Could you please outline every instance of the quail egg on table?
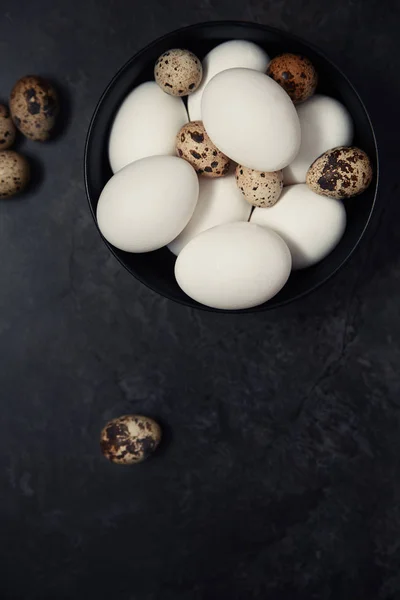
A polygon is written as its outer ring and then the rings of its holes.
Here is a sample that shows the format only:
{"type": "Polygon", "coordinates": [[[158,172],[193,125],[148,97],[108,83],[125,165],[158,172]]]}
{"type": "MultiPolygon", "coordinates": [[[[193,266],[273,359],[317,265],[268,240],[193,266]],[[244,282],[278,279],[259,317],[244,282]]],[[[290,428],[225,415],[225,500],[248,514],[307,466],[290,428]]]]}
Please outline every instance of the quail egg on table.
{"type": "Polygon", "coordinates": [[[5,198],[13,196],[23,191],[28,185],[30,178],[30,167],[26,158],[18,153],[11,150],[0,151],[0,198],[5,198]]]}
{"type": "Polygon", "coordinates": [[[109,421],[101,432],[100,444],[103,455],[112,462],[117,464],[128,465],[134,464],[142,462],[152,454],[160,443],[161,437],[161,428],[154,420],[148,417],[140,415],[125,415],[109,421]]]}
{"type": "Polygon", "coordinates": [[[318,194],[338,199],[343,199],[358,195],[365,191],[372,181],[373,172],[371,163],[366,153],[361,149],[354,147],[339,147],[330,150],[321,155],[311,166],[307,174],[306,182],[310,189],[318,194]]]}
{"type": "Polygon", "coordinates": [[[236,170],[236,177],[237,185],[241,191],[248,203],[254,206],[264,208],[273,206],[278,200],[283,187],[283,178],[282,171],[267,172],[250,169],[241,165],[237,165],[236,170]]]}
{"type": "Polygon", "coordinates": [[[230,165],[230,160],[222,152],[218,150],[209,137],[201,121],[194,121],[184,125],[178,133],[176,142],[177,154],[182,158],[191,164],[198,174],[207,177],[215,178],[224,176],[228,172],[230,165]]]}
{"type": "Polygon", "coordinates": [[[12,90],[10,98],[10,109],[13,120],[15,124],[22,134],[35,141],[45,141],[49,139],[53,132],[59,110],[59,100],[58,95],[52,84],[41,77],[35,76],[27,76],[20,79],[15,85],[12,90]]]}
{"type": "Polygon", "coordinates": [[[16,133],[16,129],[10,115],[10,112],[7,106],[0,105],[0,150],[5,150],[11,147],[15,141],[16,133]]]}
{"type": "Polygon", "coordinates": [[[277,82],[288,94],[295,104],[303,102],[313,95],[316,89],[318,80],[317,72],[309,59],[300,55],[290,53],[286,53],[275,57],[271,60],[266,73],[277,82]]]}
{"type": "Polygon", "coordinates": [[[202,79],[202,65],[200,60],[193,53],[188,50],[182,49],[172,49],[163,53],[157,60],[154,69],[155,80],[162,90],[168,94],[175,96],[187,96],[196,90],[200,84],[202,79]]]}

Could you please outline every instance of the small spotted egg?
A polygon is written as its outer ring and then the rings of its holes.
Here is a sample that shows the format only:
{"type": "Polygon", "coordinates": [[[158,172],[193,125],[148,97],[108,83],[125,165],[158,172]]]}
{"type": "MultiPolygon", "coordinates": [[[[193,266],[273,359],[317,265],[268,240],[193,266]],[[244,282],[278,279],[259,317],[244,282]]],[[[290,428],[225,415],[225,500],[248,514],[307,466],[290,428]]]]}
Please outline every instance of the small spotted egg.
{"type": "Polygon", "coordinates": [[[190,163],[199,175],[214,178],[226,175],[230,167],[230,159],[219,150],[218,150],[209,137],[201,121],[195,121],[185,124],[177,134],[176,143],[177,155],[190,163]]]}
{"type": "Polygon", "coordinates": [[[190,51],[182,49],[171,49],[160,56],[155,63],[154,72],[155,80],[162,90],[167,93],[174,96],[186,96],[192,93],[197,89],[201,82],[203,73],[201,61],[190,51]]]}
{"type": "Polygon", "coordinates": [[[35,76],[27,76],[20,79],[13,87],[10,97],[10,109],[13,120],[16,126],[21,132],[25,136],[31,140],[44,142],[50,138],[54,131],[57,116],[59,112],[59,101],[57,92],[51,83],[41,77],[35,76]]]}
{"type": "Polygon", "coordinates": [[[16,135],[16,129],[14,124],[11,118],[9,108],[3,105],[0,105],[0,150],[5,150],[11,147],[14,142],[16,135]]]}
{"type": "Polygon", "coordinates": [[[101,432],[100,444],[103,455],[113,463],[128,465],[138,463],[143,461],[153,453],[159,444],[161,439],[161,427],[151,418],[139,415],[124,415],[108,422],[101,432]]]}
{"type": "Polygon", "coordinates": [[[283,175],[281,170],[272,172],[263,172],[248,168],[241,165],[237,165],[236,170],[236,178],[237,184],[247,201],[254,206],[264,208],[273,206],[278,200],[282,191],[283,185],[283,175]]]}
{"type": "Polygon", "coordinates": [[[370,160],[365,152],[355,147],[337,147],[326,152],[316,159],[310,167],[307,174],[306,181],[309,188],[317,194],[333,198],[340,199],[349,198],[360,194],[366,190],[372,181],[373,171],[370,160]]]}
{"type": "Polygon", "coordinates": [[[11,150],[0,151],[0,198],[5,198],[13,196],[23,191],[29,183],[30,177],[30,167],[26,158],[18,153],[11,150]]]}
{"type": "Polygon", "coordinates": [[[288,94],[295,104],[303,102],[314,94],[318,81],[317,73],[313,65],[309,59],[300,55],[287,53],[276,56],[270,63],[267,70],[267,74],[279,84],[288,94]]]}

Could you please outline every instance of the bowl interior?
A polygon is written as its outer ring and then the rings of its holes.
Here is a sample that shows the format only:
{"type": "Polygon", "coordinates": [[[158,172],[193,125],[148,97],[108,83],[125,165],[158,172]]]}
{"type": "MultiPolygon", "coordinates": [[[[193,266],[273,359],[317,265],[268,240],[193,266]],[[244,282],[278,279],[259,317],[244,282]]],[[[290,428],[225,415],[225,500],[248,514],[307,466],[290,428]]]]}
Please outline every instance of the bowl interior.
{"type": "MultiPolygon", "coordinates": [[[[373,210],[377,186],[377,164],[378,160],[374,133],[366,110],[356,91],[341,71],[316,49],[292,35],[260,25],[235,22],[210,22],[181,29],[158,39],[136,55],[118,72],[107,88],[98,104],[89,129],[85,152],[85,179],[89,202],[94,219],[98,200],[103,188],[112,175],[108,160],[108,138],[113,119],[119,106],[130,91],[140,83],[153,79],[153,66],[158,56],[169,48],[180,47],[189,49],[201,58],[216,45],[231,39],[245,39],[260,45],[272,57],[282,52],[301,53],[311,59],[320,74],[317,92],[337,98],[347,107],[354,121],[355,134],[354,143],[367,152],[374,164],[374,181],[367,191],[357,197],[346,201],[347,227],[341,242],[329,256],[316,265],[305,270],[292,273],[287,283],[279,294],[266,303],[257,307],[235,312],[255,312],[282,305],[311,291],[332,276],[349,257],[359,242],[366,228],[373,210]]],[[[160,294],[188,306],[222,312],[202,306],[184,294],[175,281],[174,272],[175,256],[166,248],[143,254],[131,254],[118,250],[105,241],[118,260],[138,279],[160,294]]]]}

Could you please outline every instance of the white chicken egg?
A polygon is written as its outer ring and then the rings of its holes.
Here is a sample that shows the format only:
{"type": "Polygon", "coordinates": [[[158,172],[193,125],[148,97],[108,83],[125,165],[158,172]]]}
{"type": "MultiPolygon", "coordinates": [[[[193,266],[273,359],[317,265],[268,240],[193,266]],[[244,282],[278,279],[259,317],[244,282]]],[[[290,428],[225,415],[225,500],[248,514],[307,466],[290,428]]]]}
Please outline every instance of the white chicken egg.
{"type": "Polygon", "coordinates": [[[347,146],[351,144],[353,137],[353,122],[347,109],[336,99],[322,95],[316,95],[297,107],[301,130],[301,143],[299,151],[292,163],[283,170],[284,185],[288,185],[305,182],[307,172],[312,163],[322,154],[328,150],[340,146],[347,146]]]}
{"type": "Polygon", "coordinates": [[[173,240],[187,224],[193,213],[197,202],[199,186],[197,174],[189,163],[177,157],[167,156],[155,156],[142,159],[126,166],[113,176],[105,186],[100,196],[97,208],[97,220],[99,228],[106,240],[121,250],[138,253],[151,251],[160,248],[173,240]]]}
{"type": "Polygon", "coordinates": [[[188,120],[187,111],[181,98],[165,94],[153,80],[142,84],[137,87],[127,96],[116,114],[111,130],[109,141],[109,159],[112,170],[116,173],[128,164],[142,158],[155,155],[175,155],[175,137],[181,128],[188,120]]]}
{"type": "Polygon", "coordinates": [[[237,186],[234,174],[231,174],[224,177],[211,179],[200,178],[199,183],[199,197],[195,210],[191,219],[183,231],[168,246],[173,253],[178,255],[182,249],[190,240],[203,231],[225,223],[239,221],[247,221],[249,217],[252,208],[245,199],[237,186]]]}
{"type": "Polygon", "coordinates": [[[318,195],[309,189],[306,184],[296,184],[285,188],[276,204],[270,208],[256,208],[251,217],[251,222],[260,225],[273,229],[277,233],[285,240],[291,252],[293,265],[293,269],[302,269],[315,264],[327,256],[339,242],[345,230],[346,224],[346,212],[341,201],[318,195]]]}
{"type": "Polygon", "coordinates": [[[204,89],[212,77],[222,71],[232,68],[237,68],[241,67],[256,70],[265,73],[267,69],[270,59],[266,52],[261,48],[252,42],[244,40],[232,40],[223,43],[212,49],[205,57],[202,63],[203,69],[203,78],[201,84],[197,90],[188,97],[188,110],[191,121],[198,120],[202,120],[201,111],[201,101],[204,89]]]}
{"type": "Polygon", "coordinates": [[[227,156],[240,164],[259,171],[278,171],[293,161],[300,147],[300,126],[296,109],[286,92],[270,77],[257,71],[241,68],[234,68],[222,72],[213,77],[204,90],[202,101],[202,115],[205,128],[213,143],[227,156]]]}
{"type": "Polygon", "coordinates": [[[183,249],[176,260],[175,269],[176,280],[183,291],[194,300],[213,308],[228,310],[236,310],[250,308],[265,302],[277,294],[287,281],[291,268],[291,257],[289,249],[281,237],[271,230],[248,222],[237,222],[217,226],[202,232],[188,243],[183,249]]]}

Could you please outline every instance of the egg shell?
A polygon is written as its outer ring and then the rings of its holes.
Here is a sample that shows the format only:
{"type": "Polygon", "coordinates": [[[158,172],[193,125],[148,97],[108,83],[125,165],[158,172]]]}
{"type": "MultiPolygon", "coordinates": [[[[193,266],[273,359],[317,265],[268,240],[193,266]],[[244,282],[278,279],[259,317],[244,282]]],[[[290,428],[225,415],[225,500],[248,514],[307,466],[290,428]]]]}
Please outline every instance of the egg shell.
{"type": "Polygon", "coordinates": [[[206,179],[200,178],[199,195],[198,201],[193,215],[188,224],[179,235],[176,239],[171,242],[168,247],[174,254],[178,255],[186,244],[200,233],[215,226],[230,222],[245,221],[249,219],[251,211],[251,206],[246,202],[236,184],[234,175],[230,174],[223,178],[213,179],[206,179]]]}
{"type": "Polygon", "coordinates": [[[300,146],[300,125],[296,110],[288,95],[278,84],[265,74],[248,69],[238,68],[224,71],[214,76],[205,88],[202,99],[202,107],[203,123],[212,141],[228,157],[242,165],[260,171],[275,171],[279,170],[294,160],[300,146]]]}
{"type": "Polygon", "coordinates": [[[326,151],[334,147],[351,145],[353,137],[353,124],[351,116],[345,106],[336,99],[322,95],[316,95],[297,107],[301,130],[301,145],[298,153],[290,165],[283,170],[284,185],[289,185],[297,183],[305,183],[308,169],[317,157],[326,151]]]}
{"type": "Polygon", "coordinates": [[[259,171],[245,167],[241,165],[237,165],[235,173],[237,185],[248,203],[254,206],[265,208],[273,206],[278,200],[282,191],[283,185],[283,178],[282,171],[269,172],[259,171]]]}
{"type": "Polygon", "coordinates": [[[138,253],[151,251],[163,247],[173,240],[188,223],[194,211],[197,202],[199,187],[197,175],[189,163],[177,157],[167,156],[154,156],[142,159],[126,166],[111,178],[101,193],[97,208],[97,221],[101,232],[108,242],[121,250],[138,253]]]}
{"type": "Polygon", "coordinates": [[[153,419],[140,415],[124,415],[108,422],[101,432],[100,445],[103,454],[107,459],[116,464],[129,465],[142,462],[152,454],[158,446],[161,440],[161,428],[153,419]]]}
{"type": "Polygon", "coordinates": [[[203,92],[210,79],[220,72],[232,68],[237,68],[241,67],[256,70],[265,73],[269,63],[270,59],[268,55],[262,48],[251,42],[244,40],[232,40],[223,43],[212,49],[205,57],[202,64],[203,68],[203,78],[201,83],[197,90],[188,97],[188,110],[191,121],[202,120],[201,103],[203,92]]]}
{"type": "Polygon", "coordinates": [[[267,74],[275,80],[288,94],[295,104],[303,102],[313,95],[316,89],[318,81],[317,73],[313,65],[309,59],[300,55],[290,53],[287,53],[274,57],[271,61],[268,67],[267,74]]]}
{"type": "Polygon", "coordinates": [[[366,153],[360,149],[355,147],[339,147],[328,151],[318,158],[312,165],[308,171],[306,182],[310,189],[316,193],[325,196],[338,199],[349,198],[363,193],[369,186],[372,180],[373,172],[371,163],[366,153]]]}
{"type": "Polygon", "coordinates": [[[15,140],[16,134],[16,129],[14,124],[11,118],[10,112],[7,106],[0,105],[0,151],[8,149],[12,146],[15,140]]]}
{"type": "Polygon", "coordinates": [[[200,176],[213,178],[225,176],[230,167],[230,159],[218,150],[209,137],[201,121],[194,121],[184,125],[178,133],[176,145],[178,156],[189,162],[200,176]]]}
{"type": "Polygon", "coordinates": [[[5,198],[13,196],[23,191],[28,185],[30,178],[30,165],[25,157],[11,150],[0,151],[0,198],[5,198]]]}
{"type": "Polygon", "coordinates": [[[24,136],[32,140],[42,142],[48,140],[51,136],[53,132],[59,111],[59,100],[58,95],[53,85],[49,82],[41,77],[35,76],[27,76],[20,79],[15,85],[12,90],[10,98],[10,109],[14,123],[24,136]]]}
{"type": "Polygon", "coordinates": [[[117,172],[128,164],[142,158],[157,155],[175,155],[176,134],[188,120],[186,109],[181,98],[171,96],[162,92],[158,85],[153,81],[143,83],[137,87],[125,98],[116,115],[112,126],[109,141],[109,158],[111,167],[114,173],[117,172]]]}
{"type": "Polygon", "coordinates": [[[172,49],[162,54],[157,60],[154,69],[154,74],[156,82],[165,93],[175,96],[185,96],[191,93],[197,89],[202,79],[202,68],[201,61],[193,53],[188,50],[180,49],[172,49]]]}
{"type": "Polygon", "coordinates": [[[265,302],[277,294],[287,281],[291,268],[291,257],[287,246],[281,238],[273,231],[248,222],[224,224],[207,230],[190,241],[183,249],[176,260],[175,273],[178,284],[186,294],[196,301],[213,308],[228,310],[239,310],[253,307],[265,302]]]}
{"type": "Polygon", "coordinates": [[[273,207],[266,209],[256,208],[251,217],[251,222],[272,229],[284,239],[291,252],[293,265],[293,269],[302,269],[317,263],[328,255],[338,244],[345,230],[346,224],[346,213],[342,203],[336,200],[320,196],[311,191],[306,184],[297,184],[283,189],[280,199],[273,207]]]}

